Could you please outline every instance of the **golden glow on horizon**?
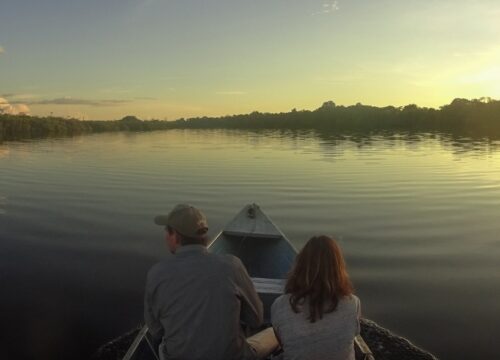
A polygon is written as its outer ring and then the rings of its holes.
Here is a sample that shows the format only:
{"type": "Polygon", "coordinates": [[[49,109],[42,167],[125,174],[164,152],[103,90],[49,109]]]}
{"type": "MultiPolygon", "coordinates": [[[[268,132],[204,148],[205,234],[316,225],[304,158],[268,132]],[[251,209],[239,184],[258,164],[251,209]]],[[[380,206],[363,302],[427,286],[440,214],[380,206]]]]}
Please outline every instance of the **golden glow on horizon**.
{"type": "MultiPolygon", "coordinates": [[[[278,82],[266,84],[258,81],[247,81],[247,87],[209,91],[169,90],[153,99],[138,99],[115,106],[106,107],[104,119],[117,119],[130,114],[146,119],[152,118],[173,120],[183,117],[208,116],[216,116],[256,112],[286,112],[293,108],[311,110],[318,108],[324,101],[332,100],[341,105],[351,105],[358,102],[376,106],[402,106],[412,103],[422,106],[437,108],[450,102],[457,97],[470,99],[484,97],[500,98],[500,46],[487,52],[467,54],[459,53],[454,54],[443,64],[418,62],[394,64],[374,64],[373,67],[362,71],[338,75],[334,71],[331,76],[316,75],[312,72],[307,74],[302,78],[282,79],[278,82]]],[[[104,108],[79,105],[57,106],[36,104],[30,106],[32,114],[73,116],[86,119],[101,119],[104,108]]]]}
{"type": "MultiPolygon", "coordinates": [[[[251,5],[214,0],[213,7],[207,7],[201,12],[193,10],[191,2],[167,2],[153,1],[134,5],[116,4],[116,15],[93,20],[92,26],[102,31],[103,38],[92,46],[88,42],[88,22],[80,23],[80,17],[70,13],[81,32],[55,43],[44,27],[38,28],[32,41],[48,49],[41,58],[33,57],[29,46],[19,47],[14,40],[1,44],[0,67],[5,66],[10,75],[2,80],[7,94],[1,95],[15,109],[27,107],[33,115],[73,116],[82,119],[118,119],[130,114],[145,119],[170,119],[261,112],[285,112],[295,108],[313,110],[329,99],[340,105],[364,104],[378,106],[414,104],[436,108],[449,103],[455,98],[500,98],[500,2],[488,0],[445,0],[438,2],[400,2],[382,5],[366,1],[353,2],[339,1],[334,11],[320,12],[321,8],[308,2],[268,2],[251,5]],[[222,11],[228,11],[233,17],[220,22],[222,11]],[[59,56],[61,45],[73,50],[59,56]]],[[[55,8],[51,20],[60,20],[55,8]]],[[[66,25],[54,23],[57,30],[66,25]]]]}

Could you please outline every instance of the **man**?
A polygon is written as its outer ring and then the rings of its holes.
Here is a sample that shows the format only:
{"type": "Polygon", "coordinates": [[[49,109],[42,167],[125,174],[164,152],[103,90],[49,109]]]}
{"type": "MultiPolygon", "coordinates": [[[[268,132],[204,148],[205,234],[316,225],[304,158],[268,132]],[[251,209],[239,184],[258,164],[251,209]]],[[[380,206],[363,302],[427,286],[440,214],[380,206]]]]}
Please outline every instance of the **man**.
{"type": "Polygon", "coordinates": [[[155,265],[148,273],[145,298],[145,321],[154,337],[162,337],[160,352],[161,359],[206,360],[244,360],[257,358],[257,352],[247,342],[241,328],[241,322],[253,328],[261,325],[263,318],[263,307],[247,271],[239,259],[233,256],[212,254],[207,251],[207,236],[208,226],[206,218],[202,212],[194,207],[186,204],[179,204],[167,215],[155,217],[155,224],[166,226],[166,242],[170,252],[174,255],[155,265]]]}

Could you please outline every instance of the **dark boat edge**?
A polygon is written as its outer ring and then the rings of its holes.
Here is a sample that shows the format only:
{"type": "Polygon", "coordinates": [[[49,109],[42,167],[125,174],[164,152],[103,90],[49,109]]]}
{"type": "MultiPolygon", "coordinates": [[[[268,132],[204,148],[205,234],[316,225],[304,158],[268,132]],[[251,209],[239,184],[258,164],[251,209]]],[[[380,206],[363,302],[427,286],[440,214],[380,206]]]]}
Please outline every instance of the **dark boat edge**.
{"type": "MultiPolygon", "coordinates": [[[[375,359],[380,360],[437,360],[437,357],[425,350],[415,345],[407,339],[393,333],[387,329],[368,319],[361,319],[361,335],[371,350],[375,359]]],[[[121,360],[126,353],[132,342],[142,327],[138,326],[136,329],[132,330],[105,344],[98,349],[91,359],[94,360],[121,360]]],[[[362,359],[361,354],[357,354],[356,359],[362,359]]]]}

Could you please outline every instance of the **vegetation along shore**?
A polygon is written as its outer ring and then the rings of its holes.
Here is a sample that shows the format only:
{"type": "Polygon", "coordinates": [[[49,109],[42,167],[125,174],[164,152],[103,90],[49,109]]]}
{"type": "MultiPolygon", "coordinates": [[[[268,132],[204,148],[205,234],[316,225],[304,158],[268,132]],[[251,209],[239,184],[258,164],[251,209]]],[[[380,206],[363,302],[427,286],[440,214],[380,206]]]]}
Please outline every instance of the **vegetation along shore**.
{"type": "Polygon", "coordinates": [[[438,109],[421,107],[413,104],[402,107],[378,107],[359,104],[348,106],[340,106],[331,101],[326,102],[316,110],[294,110],[284,113],[269,113],[253,112],[249,114],[212,117],[183,118],[173,121],[151,120],[141,120],[133,116],[127,116],[120,120],[106,121],[99,120],[85,121],[56,117],[38,117],[26,115],[14,115],[0,114],[0,141],[72,136],[83,134],[116,131],[147,131],[173,129],[313,129],[337,132],[374,132],[383,131],[422,132],[436,132],[453,134],[462,136],[500,138],[500,101],[489,98],[483,98],[470,100],[458,98],[438,109]]]}

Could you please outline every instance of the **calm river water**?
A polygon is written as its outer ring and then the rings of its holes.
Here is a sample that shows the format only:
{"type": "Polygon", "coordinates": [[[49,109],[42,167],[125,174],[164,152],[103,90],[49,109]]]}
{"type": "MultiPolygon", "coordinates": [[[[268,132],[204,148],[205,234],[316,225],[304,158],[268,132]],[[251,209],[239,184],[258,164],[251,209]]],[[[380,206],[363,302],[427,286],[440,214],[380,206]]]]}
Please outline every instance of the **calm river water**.
{"type": "Polygon", "coordinates": [[[100,345],[137,325],[142,320],[142,292],[146,270],[164,254],[163,229],[153,225],[153,216],[168,211],[177,202],[191,202],[206,211],[212,236],[247,203],[258,202],[299,249],[312,234],[335,234],[340,240],[357,293],[361,297],[364,315],[443,358],[477,359],[497,357],[498,326],[500,322],[500,142],[457,140],[435,135],[336,136],[315,133],[175,130],[162,132],[98,134],[74,138],[0,144],[0,276],[2,287],[1,305],[0,355],[2,359],[84,359],[100,345]]]}

